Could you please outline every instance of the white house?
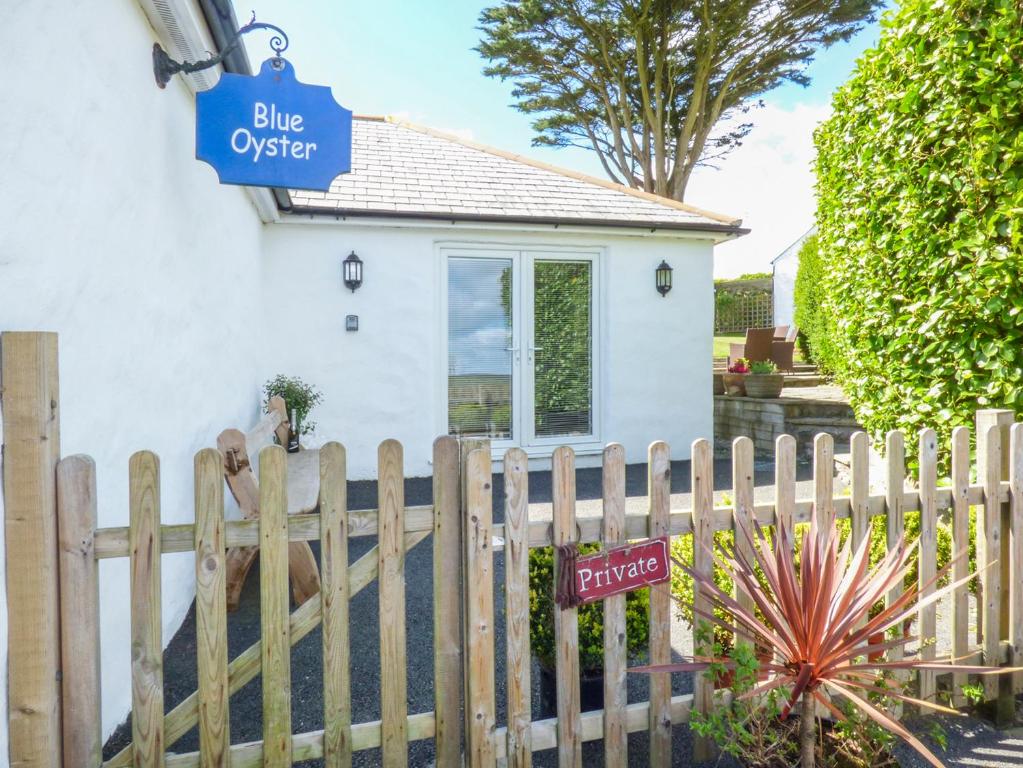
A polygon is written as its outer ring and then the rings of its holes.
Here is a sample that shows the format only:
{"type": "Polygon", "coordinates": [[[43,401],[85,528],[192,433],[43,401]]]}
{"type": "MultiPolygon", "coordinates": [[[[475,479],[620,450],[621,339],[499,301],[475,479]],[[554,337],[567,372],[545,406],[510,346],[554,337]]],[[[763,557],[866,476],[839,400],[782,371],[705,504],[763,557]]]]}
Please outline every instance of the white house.
{"type": "Polygon", "coordinates": [[[816,232],[816,227],[812,227],[771,261],[773,276],[773,301],[774,321],[775,325],[792,325],[794,321],[794,286],[799,263],[799,252],[805,240],[816,232]]]}
{"type": "MultiPolygon", "coordinates": [[[[5,118],[0,127],[0,330],[48,330],[60,333],[61,454],[89,453],[98,463],[99,526],[125,526],[127,519],[127,461],[132,452],[148,447],[161,456],[163,521],[174,524],[192,520],[192,456],[227,426],[249,427],[259,417],[261,382],[278,373],[301,376],[324,391],[317,436],[346,443],[351,477],[373,477],[377,443],[391,436],[405,444],[406,476],[429,475],[431,440],[450,431],[491,436],[496,451],[519,444],[541,463],[558,444],[572,444],[583,463],[596,461],[604,442],[621,441],[631,462],[643,461],[648,442],[664,438],[683,459],[693,438],[712,436],[713,245],[741,234],[740,221],[381,117],[354,120],[353,173],[338,178],[327,193],[223,187],[210,167],[194,160],[194,94],[216,82],[214,70],[155,87],[149,50],[158,40],[175,59],[198,60],[228,41],[238,22],[214,0],[120,0],[90,5],[47,1],[19,4],[4,15],[8,60],[34,63],[5,78],[5,118]],[[354,252],[364,262],[364,282],[353,293],[342,282],[342,260],[354,252]],[[673,288],[663,297],[655,288],[655,269],[664,261],[673,268],[673,288]]],[[[102,561],[101,602],[104,736],[124,718],[130,703],[127,561],[102,561]]],[[[193,563],[190,554],[164,557],[164,637],[170,639],[193,598],[193,563]]],[[[225,61],[227,69],[246,72],[250,66],[240,48],[225,61]]],[[[6,673],[7,632],[0,627],[1,676],[6,673]]],[[[0,623],[6,620],[5,586],[0,578],[0,623]]],[[[0,755],[6,755],[6,717],[0,727],[0,755]]],[[[0,678],[0,708],[6,711],[6,680],[0,678]]]]}

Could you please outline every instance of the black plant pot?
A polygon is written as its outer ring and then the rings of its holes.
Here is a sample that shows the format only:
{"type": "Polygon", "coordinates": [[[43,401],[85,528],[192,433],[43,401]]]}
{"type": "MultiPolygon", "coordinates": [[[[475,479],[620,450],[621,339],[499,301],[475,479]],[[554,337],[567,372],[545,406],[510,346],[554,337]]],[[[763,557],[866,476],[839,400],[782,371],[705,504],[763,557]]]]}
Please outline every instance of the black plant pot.
{"type": "MultiPolygon", "coordinates": [[[[603,709],[603,677],[602,670],[581,673],[580,678],[581,712],[603,709]]],[[[557,713],[557,683],[555,671],[540,664],[540,718],[556,717],[557,713]]]]}

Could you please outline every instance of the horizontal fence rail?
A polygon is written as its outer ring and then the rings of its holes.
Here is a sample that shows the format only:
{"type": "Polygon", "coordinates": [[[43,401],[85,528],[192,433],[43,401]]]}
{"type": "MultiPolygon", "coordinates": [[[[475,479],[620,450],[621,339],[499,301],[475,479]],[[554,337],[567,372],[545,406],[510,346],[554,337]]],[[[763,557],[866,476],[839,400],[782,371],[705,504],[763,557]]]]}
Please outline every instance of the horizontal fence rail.
{"type": "MultiPolygon", "coordinates": [[[[764,527],[846,519],[855,545],[872,535],[871,519],[883,516],[885,546],[893,548],[909,513],[920,514],[920,583],[936,573],[939,519],[951,529],[953,552],[966,547],[975,513],[979,582],[976,631],[970,632],[968,586],[956,588],[940,617],[934,607],[921,609],[916,621],[922,638],[934,638],[941,622],[949,622],[952,655],[992,665],[1023,663],[1023,424],[1011,425],[997,412],[981,412],[976,462],[972,462],[969,429],[952,433],[950,478],[938,481],[938,438],[925,429],[910,446],[894,431],[886,438],[885,493],[870,494],[867,435],[852,436],[849,493],[835,495],[834,443],[827,435],[815,439],[811,498],[796,499],[796,443],[784,435],[776,443],[774,499],[755,503],[753,443],[742,437],[733,442],[731,504],[714,504],[712,445],[701,439],[690,446],[692,503],[685,509],[671,508],[671,452],[667,443],[653,442],[648,453],[648,509],[626,514],[624,449],[612,443],[603,452],[602,514],[577,516],[574,452],[558,447],[552,458],[552,520],[530,520],[528,457],[518,448],[504,454],[505,522],[494,524],[491,449],[485,441],[439,437],[434,446],[433,505],[405,505],[402,446],[386,440],[378,451],[380,509],[347,510],[346,449],[332,442],[320,450],[320,493],[317,513],[288,515],[285,453],[278,445],[264,448],[259,457],[259,520],[224,520],[223,453],[213,448],[195,456],[195,524],[161,525],[159,459],[150,451],[133,455],[129,469],[130,525],[97,530],[94,468],[88,457],[67,457],[57,467],[62,590],[80,583],[86,597],[96,592],[96,560],[128,557],[131,571],[132,743],[102,766],[286,765],[319,758],[329,766],[349,766],[355,752],[379,748],[384,766],[406,766],[410,742],[434,739],[438,765],[466,760],[468,766],[530,766],[536,750],[557,749],[559,766],[582,766],[582,744],[602,739],[605,766],[628,765],[628,733],[648,732],[651,766],[670,764],[673,726],[729,697],[699,675],[691,695],[673,696],[668,674],[652,675],[648,702],[626,702],[628,652],[624,594],[604,600],[604,710],[581,712],[577,609],[556,610],[553,620],[557,691],[557,716],[536,720],[531,709],[530,590],[555,586],[530,584],[529,550],[557,545],[599,543],[607,547],[651,536],[695,536],[693,569],[709,573],[713,564],[705,552],[715,535],[750,520],[764,527]],[[195,551],[198,690],[169,711],[164,711],[160,573],[161,554],[195,551]],[[407,713],[406,592],[405,555],[433,535],[434,711],[407,713]],[[352,723],[349,601],[378,580],[381,718],[370,722],[352,723]],[[233,547],[261,548],[259,640],[229,660],[225,553],[233,547]],[[324,729],[293,734],[290,707],[290,648],[322,624],[324,729]],[[290,611],[288,542],[320,541],[320,593],[290,611]],[[260,673],[263,679],[263,739],[231,744],[229,699],[260,673]],[[506,720],[497,722],[497,654],[506,658],[506,720]],[[200,751],[175,755],[174,743],[198,725],[200,751]],[[376,546],[349,564],[349,540],[376,536],[376,546]],[[920,470],[917,488],[904,487],[909,450],[920,470]],[[503,611],[507,625],[502,645],[497,644],[495,615],[503,611]]],[[[99,766],[98,713],[80,703],[99,694],[98,603],[88,599],[64,606],[64,744],[81,745],[89,767],[99,766]]],[[[660,664],[672,659],[670,582],[649,589],[649,660],[660,664]]],[[[1000,704],[1023,688],[1020,676],[984,683],[984,696],[1000,704]]],[[[934,697],[948,676],[925,671],[914,680],[922,696],[934,697]]],[[[695,608],[709,611],[709,597],[696,590],[695,608]]],[[[694,741],[696,757],[710,756],[710,743],[694,741]]],[[[951,680],[955,702],[967,677],[951,680]]],[[[933,658],[936,649],[925,643],[920,654],[933,658]]],[[[965,563],[956,563],[954,576],[966,576],[965,563]]]]}

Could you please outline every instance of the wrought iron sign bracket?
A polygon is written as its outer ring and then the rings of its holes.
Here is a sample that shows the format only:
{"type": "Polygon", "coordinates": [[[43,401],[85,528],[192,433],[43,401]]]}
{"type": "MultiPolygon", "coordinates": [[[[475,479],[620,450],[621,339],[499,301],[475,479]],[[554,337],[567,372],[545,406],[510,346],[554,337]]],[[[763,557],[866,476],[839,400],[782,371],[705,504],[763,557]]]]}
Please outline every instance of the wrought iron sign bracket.
{"type": "Polygon", "coordinates": [[[254,13],[249,23],[239,28],[232,39],[219,54],[198,62],[178,62],[171,58],[158,42],[154,44],[152,54],[155,80],[162,90],[175,74],[181,73],[189,74],[211,68],[221,63],[238,45],[242,36],[252,31],[264,29],[276,32],[270,39],[269,44],[275,54],[273,62],[282,62],[281,53],[289,47],[288,35],[280,28],[273,24],[256,22],[254,13]]]}

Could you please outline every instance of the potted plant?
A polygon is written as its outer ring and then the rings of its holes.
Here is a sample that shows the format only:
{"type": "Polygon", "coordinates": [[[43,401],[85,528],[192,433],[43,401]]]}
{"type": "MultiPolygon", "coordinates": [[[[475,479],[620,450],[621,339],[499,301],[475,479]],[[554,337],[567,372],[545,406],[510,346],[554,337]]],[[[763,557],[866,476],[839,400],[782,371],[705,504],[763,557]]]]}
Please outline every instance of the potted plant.
{"type": "MultiPolygon", "coordinates": [[[[541,716],[546,717],[556,713],[556,688],[554,621],[554,611],[560,610],[554,603],[552,589],[554,581],[553,553],[550,547],[530,549],[530,630],[531,648],[539,663],[540,673],[541,716]]],[[[603,708],[603,603],[596,602],[578,606],[578,635],[581,705],[584,712],[603,708]]],[[[626,616],[627,652],[630,658],[636,658],[647,652],[649,639],[648,590],[644,589],[626,594],[626,616]]],[[[601,550],[597,544],[579,545],[579,555],[590,554],[601,550]]]]}
{"type": "Polygon", "coordinates": [[[745,396],[746,392],[744,382],[750,370],[750,366],[749,361],[745,358],[739,358],[729,365],[726,373],[721,376],[725,394],[732,396],[745,396]]]}
{"type": "Polygon", "coordinates": [[[266,382],[263,387],[264,395],[264,411],[269,413],[269,402],[272,397],[279,396],[285,401],[290,427],[291,436],[289,440],[288,451],[299,449],[299,436],[311,434],[316,427],[316,423],[308,420],[307,416],[314,407],[322,401],[322,394],[318,389],[299,378],[279,374],[266,382]]]}
{"type": "Polygon", "coordinates": [[[745,392],[748,397],[761,398],[776,398],[780,396],[784,385],[784,378],[782,374],[778,373],[776,365],[770,361],[755,361],[750,366],[749,373],[745,378],[745,392]]]}

